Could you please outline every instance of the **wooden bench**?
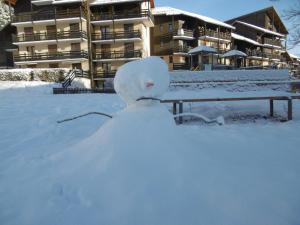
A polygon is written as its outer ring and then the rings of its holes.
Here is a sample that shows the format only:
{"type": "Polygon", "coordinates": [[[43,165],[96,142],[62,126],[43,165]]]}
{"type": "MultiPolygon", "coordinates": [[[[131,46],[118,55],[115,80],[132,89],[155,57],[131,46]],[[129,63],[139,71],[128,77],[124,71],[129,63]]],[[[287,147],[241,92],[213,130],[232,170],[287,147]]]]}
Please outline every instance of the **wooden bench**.
{"type": "MultiPolygon", "coordinates": [[[[270,111],[270,116],[273,117],[274,115],[274,101],[277,100],[282,100],[287,101],[288,105],[287,120],[292,120],[292,110],[293,112],[292,105],[292,100],[295,99],[300,99],[300,95],[292,95],[290,96],[273,96],[245,97],[215,98],[205,98],[185,99],[169,99],[161,100],[161,103],[172,103],[173,105],[173,114],[176,115],[177,113],[177,105],[179,105],[179,114],[183,113],[183,105],[184,103],[203,102],[210,102],[231,101],[251,101],[256,100],[254,101],[261,100],[267,100],[269,101],[270,111]]],[[[182,124],[184,118],[180,117],[179,118],[179,124],[182,124]]]]}

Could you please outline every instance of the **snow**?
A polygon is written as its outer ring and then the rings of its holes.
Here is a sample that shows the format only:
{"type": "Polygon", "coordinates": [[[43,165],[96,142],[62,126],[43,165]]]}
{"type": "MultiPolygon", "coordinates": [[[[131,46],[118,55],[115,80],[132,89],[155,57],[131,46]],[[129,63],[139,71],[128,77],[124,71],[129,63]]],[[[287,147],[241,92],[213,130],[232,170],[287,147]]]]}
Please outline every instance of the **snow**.
{"type": "Polygon", "coordinates": [[[247,57],[247,53],[246,55],[244,52],[236,50],[231,50],[222,55],[222,57],[235,57],[233,56],[247,57]]]}
{"type": "Polygon", "coordinates": [[[285,81],[290,80],[289,71],[284,69],[280,70],[225,70],[203,71],[174,71],[170,73],[171,82],[216,82],[227,81],[225,82],[234,81],[234,82],[241,81],[285,81]]]}
{"type": "Polygon", "coordinates": [[[176,15],[184,15],[198,19],[205,22],[217,25],[228,28],[232,29],[236,29],[234,27],[230,25],[215,19],[205,16],[194,13],[189,12],[171,7],[165,6],[163,7],[155,7],[152,12],[153,15],[169,15],[167,16],[176,15]]]}
{"type": "Polygon", "coordinates": [[[280,34],[280,33],[269,30],[258,26],[255,26],[255,25],[240,21],[235,21],[235,23],[239,23],[244,25],[255,29],[258,30],[262,31],[262,32],[274,35],[281,37],[285,37],[285,35],[284,34],[280,34]]]}
{"type": "Polygon", "coordinates": [[[137,99],[144,97],[148,97],[156,98],[160,96],[168,90],[169,84],[169,76],[167,64],[159,57],[154,56],[143,59],[130,62],[125,64],[119,68],[116,74],[114,81],[114,86],[117,94],[125,101],[129,104],[135,103],[137,99]]]}
{"type": "MultiPolygon", "coordinates": [[[[272,224],[283,225],[300,223],[299,211],[300,205],[300,153],[299,149],[300,105],[298,100],[293,101],[294,111],[294,121],[282,123],[278,120],[286,115],[286,102],[281,101],[275,102],[276,119],[267,118],[269,106],[265,101],[189,104],[184,107],[184,113],[197,112],[212,118],[223,116],[225,120],[225,126],[207,125],[194,121],[188,121],[182,126],[177,126],[169,119],[170,115],[165,106],[151,101],[151,105],[140,102],[127,106],[116,94],[51,95],[53,84],[40,82],[0,82],[0,172],[0,224],[20,225],[93,224],[155,224],[159,225],[204,224],[259,225],[272,224]],[[92,116],[57,125],[58,120],[91,111],[105,112],[113,115],[115,120],[92,116]]],[[[225,90],[214,89],[188,91],[168,92],[163,96],[177,97],[225,95],[225,90]]]]}
{"type": "Polygon", "coordinates": [[[261,44],[251,39],[235,33],[233,33],[231,34],[233,39],[241,40],[252,44],[258,46],[262,46],[261,44]]]}
{"type": "Polygon", "coordinates": [[[198,46],[190,50],[189,50],[188,54],[198,54],[202,52],[205,53],[217,53],[216,49],[212,47],[208,46],[207,46],[202,45],[198,46]]]}

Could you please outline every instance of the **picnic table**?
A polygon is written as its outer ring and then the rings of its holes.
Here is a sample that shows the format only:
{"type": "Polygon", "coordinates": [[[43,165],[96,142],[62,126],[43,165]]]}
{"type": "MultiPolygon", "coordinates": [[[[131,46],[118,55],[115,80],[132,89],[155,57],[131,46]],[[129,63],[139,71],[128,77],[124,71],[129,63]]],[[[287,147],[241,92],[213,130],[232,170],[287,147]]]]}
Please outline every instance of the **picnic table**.
{"type": "MultiPolygon", "coordinates": [[[[268,100],[269,102],[270,112],[270,116],[273,117],[274,115],[274,101],[287,101],[288,108],[287,115],[287,120],[292,120],[293,111],[293,107],[292,100],[295,99],[300,99],[300,95],[292,95],[288,94],[286,95],[282,95],[276,96],[278,95],[254,96],[246,96],[234,97],[202,98],[191,98],[169,99],[165,99],[161,100],[161,103],[172,103],[173,105],[173,114],[176,115],[177,113],[177,104],[179,107],[179,114],[183,114],[183,104],[185,103],[206,102],[218,102],[223,101],[221,102],[234,101],[249,101],[268,100]]],[[[179,116],[179,124],[182,124],[183,120],[182,116],[179,116]]]]}

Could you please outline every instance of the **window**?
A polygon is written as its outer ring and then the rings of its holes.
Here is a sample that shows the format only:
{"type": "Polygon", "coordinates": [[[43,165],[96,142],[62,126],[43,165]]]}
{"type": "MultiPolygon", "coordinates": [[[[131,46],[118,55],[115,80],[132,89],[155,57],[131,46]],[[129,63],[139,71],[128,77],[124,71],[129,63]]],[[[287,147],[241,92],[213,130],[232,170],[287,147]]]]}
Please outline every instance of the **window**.
{"type": "Polygon", "coordinates": [[[169,32],[173,31],[173,25],[171,24],[169,24],[168,27],[169,32]]]}
{"type": "Polygon", "coordinates": [[[72,65],[72,69],[80,69],[81,71],[82,67],[81,63],[73,63],[72,65]]]}
{"type": "Polygon", "coordinates": [[[34,55],[35,53],[35,47],[33,46],[28,46],[27,45],[26,50],[29,56],[30,55],[34,55]]]}
{"type": "Polygon", "coordinates": [[[59,68],[59,67],[58,63],[52,63],[54,64],[49,64],[49,68],[59,68]]]}
{"type": "Polygon", "coordinates": [[[57,51],[57,45],[56,44],[54,45],[48,45],[48,51],[51,55],[51,53],[56,53],[57,51]]]}
{"type": "Polygon", "coordinates": [[[74,23],[70,24],[70,31],[79,31],[80,30],[79,23],[74,23]]]}
{"type": "Polygon", "coordinates": [[[80,51],[81,50],[80,43],[71,43],[71,51],[80,51]]]}
{"type": "Polygon", "coordinates": [[[163,47],[164,45],[164,43],[161,39],[160,43],[160,47],[163,47]]]}
{"type": "Polygon", "coordinates": [[[162,32],[163,32],[163,25],[160,25],[159,27],[159,31],[162,32]]]}
{"type": "Polygon", "coordinates": [[[131,32],[135,29],[134,28],[133,24],[124,24],[124,31],[127,32],[131,32]]]}
{"type": "Polygon", "coordinates": [[[169,56],[169,63],[173,63],[173,56],[169,56]]]}

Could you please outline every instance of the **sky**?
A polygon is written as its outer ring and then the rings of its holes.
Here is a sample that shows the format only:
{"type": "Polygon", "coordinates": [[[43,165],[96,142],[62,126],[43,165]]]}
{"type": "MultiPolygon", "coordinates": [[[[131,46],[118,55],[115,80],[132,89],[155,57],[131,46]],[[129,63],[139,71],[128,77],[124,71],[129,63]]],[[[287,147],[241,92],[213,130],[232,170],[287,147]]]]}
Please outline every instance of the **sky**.
{"type": "MultiPolygon", "coordinates": [[[[155,6],[169,6],[192,12],[197,13],[223,21],[264,8],[268,7],[273,5],[281,16],[284,12],[284,11],[292,7],[296,4],[297,0],[182,0],[184,1],[178,0],[155,0],[155,6]]],[[[300,56],[300,45],[288,51],[300,56]]],[[[287,21],[283,20],[284,23],[288,29],[293,25],[287,21]]]]}

